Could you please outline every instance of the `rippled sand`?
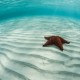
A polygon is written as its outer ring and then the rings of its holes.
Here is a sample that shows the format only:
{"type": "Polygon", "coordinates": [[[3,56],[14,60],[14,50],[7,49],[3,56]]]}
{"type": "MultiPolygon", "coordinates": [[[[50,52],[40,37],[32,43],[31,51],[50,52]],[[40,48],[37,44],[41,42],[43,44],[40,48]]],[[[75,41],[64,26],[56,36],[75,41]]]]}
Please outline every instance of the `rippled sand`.
{"type": "Polygon", "coordinates": [[[16,19],[7,21],[0,23],[0,80],[80,80],[80,25],[79,21],[74,20],[70,19],[54,17],[27,17],[29,18],[16,19]],[[50,35],[57,35],[61,36],[67,40],[71,42],[71,43],[67,45],[65,43],[64,47],[64,51],[63,52],[58,49],[58,48],[54,46],[50,47],[42,47],[42,46],[45,42],[44,36],[48,36],[50,35]]]}

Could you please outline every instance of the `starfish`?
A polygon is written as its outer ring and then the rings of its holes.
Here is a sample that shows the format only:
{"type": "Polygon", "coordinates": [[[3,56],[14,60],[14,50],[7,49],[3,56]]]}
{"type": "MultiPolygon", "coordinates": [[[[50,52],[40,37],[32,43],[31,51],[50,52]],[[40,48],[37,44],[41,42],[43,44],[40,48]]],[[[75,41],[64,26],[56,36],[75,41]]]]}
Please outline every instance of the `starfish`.
{"type": "Polygon", "coordinates": [[[66,40],[59,36],[51,36],[49,37],[43,37],[48,41],[42,46],[44,47],[52,45],[56,45],[61,51],[65,50],[63,48],[63,45],[64,43],[69,44],[71,42],[66,41],[66,40]]]}

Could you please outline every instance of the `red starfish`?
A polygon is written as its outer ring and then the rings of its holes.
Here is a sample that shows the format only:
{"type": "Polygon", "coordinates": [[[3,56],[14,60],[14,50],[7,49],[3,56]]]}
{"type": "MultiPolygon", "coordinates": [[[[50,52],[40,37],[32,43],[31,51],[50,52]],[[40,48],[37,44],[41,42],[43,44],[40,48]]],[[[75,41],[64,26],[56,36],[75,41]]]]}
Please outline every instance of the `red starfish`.
{"type": "Polygon", "coordinates": [[[65,40],[59,36],[51,36],[49,37],[43,37],[48,40],[47,41],[43,46],[43,47],[51,45],[56,45],[62,52],[63,50],[63,44],[66,43],[68,44],[71,43],[65,40]]]}

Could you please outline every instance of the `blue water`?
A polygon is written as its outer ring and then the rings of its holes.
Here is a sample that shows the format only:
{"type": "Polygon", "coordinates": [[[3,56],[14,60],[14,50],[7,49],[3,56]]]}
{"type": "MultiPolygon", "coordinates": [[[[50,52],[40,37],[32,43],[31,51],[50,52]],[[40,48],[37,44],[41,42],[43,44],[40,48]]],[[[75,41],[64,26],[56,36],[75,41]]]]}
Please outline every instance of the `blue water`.
{"type": "Polygon", "coordinates": [[[34,16],[39,15],[39,16],[42,15],[55,15],[60,16],[71,17],[80,19],[80,0],[75,1],[77,0],[68,0],[70,1],[64,0],[39,0],[41,1],[37,0],[18,0],[20,1],[14,0],[1,0],[0,3],[0,20],[7,19],[15,17],[26,16],[32,16],[36,15],[34,16]]]}
{"type": "Polygon", "coordinates": [[[0,80],[80,80],[80,0],[36,0],[0,0],[0,80]],[[70,44],[67,45],[66,43],[64,46],[64,50],[63,52],[58,49],[58,48],[54,46],[48,47],[42,47],[42,46],[46,41],[44,38],[44,36],[50,36],[53,35],[58,35],[64,38],[69,41],[70,41],[70,44]]]}

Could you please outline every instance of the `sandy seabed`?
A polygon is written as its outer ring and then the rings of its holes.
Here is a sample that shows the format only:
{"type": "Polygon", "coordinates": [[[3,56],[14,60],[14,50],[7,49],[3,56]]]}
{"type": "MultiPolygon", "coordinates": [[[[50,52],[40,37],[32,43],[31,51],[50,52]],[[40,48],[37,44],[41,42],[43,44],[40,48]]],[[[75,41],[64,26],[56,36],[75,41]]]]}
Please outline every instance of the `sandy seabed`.
{"type": "Polygon", "coordinates": [[[0,80],[80,80],[80,21],[72,20],[74,19],[69,19],[58,17],[50,17],[43,16],[45,17],[29,17],[17,19],[9,20],[5,21],[0,23],[0,80]],[[71,43],[67,45],[65,43],[64,47],[64,51],[63,52],[54,46],[48,47],[42,47],[42,46],[45,42],[44,36],[48,36],[51,35],[58,35],[62,37],[71,42],[71,43]]]}

